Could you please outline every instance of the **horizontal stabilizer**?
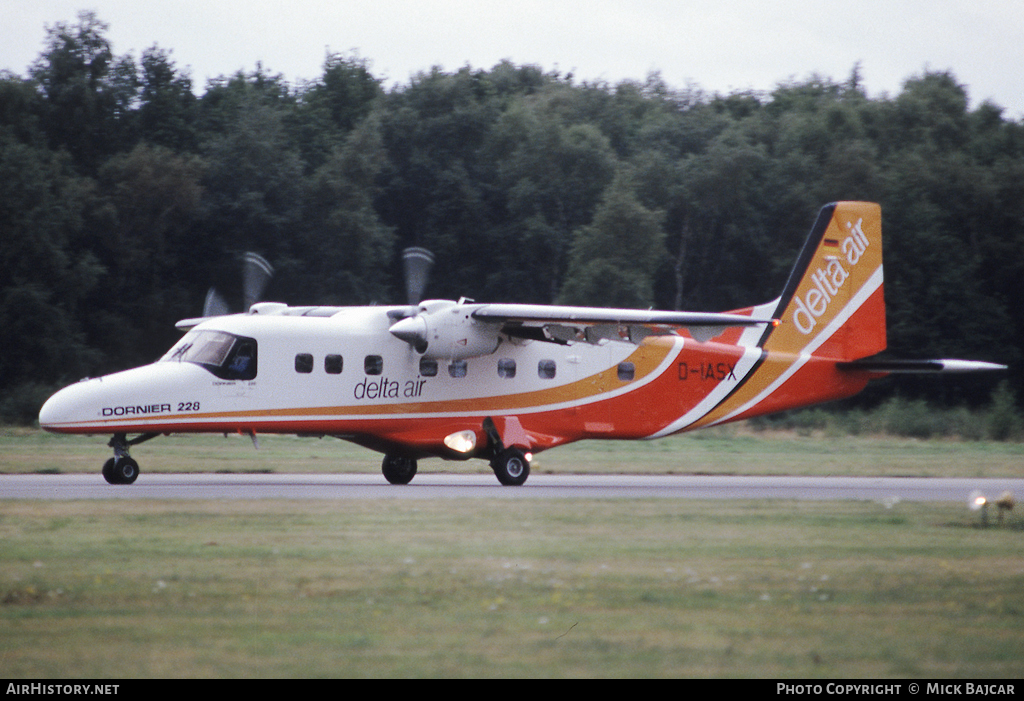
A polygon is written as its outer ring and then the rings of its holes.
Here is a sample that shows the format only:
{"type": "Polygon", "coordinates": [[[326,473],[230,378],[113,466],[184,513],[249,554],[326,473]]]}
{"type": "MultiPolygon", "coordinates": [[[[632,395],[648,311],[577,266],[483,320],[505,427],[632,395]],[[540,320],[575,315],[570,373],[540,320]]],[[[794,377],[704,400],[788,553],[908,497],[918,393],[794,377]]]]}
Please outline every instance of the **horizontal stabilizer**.
{"type": "Polygon", "coordinates": [[[951,359],[905,360],[878,360],[867,359],[855,361],[836,363],[839,370],[849,370],[895,374],[956,373],[1007,370],[1007,365],[978,361],[951,359]]]}

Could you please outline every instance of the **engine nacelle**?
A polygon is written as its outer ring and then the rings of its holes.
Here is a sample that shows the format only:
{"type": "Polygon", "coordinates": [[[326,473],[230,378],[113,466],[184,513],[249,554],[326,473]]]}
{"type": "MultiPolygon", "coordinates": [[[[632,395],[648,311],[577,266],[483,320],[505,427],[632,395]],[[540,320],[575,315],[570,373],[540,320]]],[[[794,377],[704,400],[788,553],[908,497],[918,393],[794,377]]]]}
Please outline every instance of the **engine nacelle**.
{"type": "Polygon", "coordinates": [[[457,360],[492,354],[500,344],[499,325],[478,321],[472,318],[471,313],[479,305],[469,305],[447,301],[429,301],[421,304],[416,314],[396,322],[389,329],[392,334],[413,346],[420,353],[428,358],[457,360]]]}

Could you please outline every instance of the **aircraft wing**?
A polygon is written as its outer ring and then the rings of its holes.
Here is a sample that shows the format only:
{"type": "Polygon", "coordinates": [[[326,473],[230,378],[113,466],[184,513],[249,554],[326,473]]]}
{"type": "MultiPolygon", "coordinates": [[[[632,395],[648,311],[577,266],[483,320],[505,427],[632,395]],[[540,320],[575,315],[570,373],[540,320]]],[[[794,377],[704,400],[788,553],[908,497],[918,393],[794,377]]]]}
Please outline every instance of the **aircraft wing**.
{"type": "Polygon", "coordinates": [[[756,318],[739,314],[665,311],[520,304],[484,304],[471,313],[475,320],[502,323],[502,332],[510,336],[565,344],[578,341],[597,343],[603,340],[629,341],[637,344],[650,335],[669,335],[684,328],[699,342],[707,341],[731,327],[745,327],[776,323],[772,318],[756,318]]]}

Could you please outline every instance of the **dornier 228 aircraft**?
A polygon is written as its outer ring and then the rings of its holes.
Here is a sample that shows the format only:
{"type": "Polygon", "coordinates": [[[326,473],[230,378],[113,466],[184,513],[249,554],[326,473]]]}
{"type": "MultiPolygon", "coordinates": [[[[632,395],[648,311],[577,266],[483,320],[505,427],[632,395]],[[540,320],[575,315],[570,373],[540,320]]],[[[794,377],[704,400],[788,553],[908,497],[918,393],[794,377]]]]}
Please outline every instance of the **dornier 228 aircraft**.
{"type": "Polygon", "coordinates": [[[886,347],[880,206],[872,203],[840,202],[823,207],[779,299],[726,314],[419,300],[433,258],[421,248],[405,251],[409,304],[391,307],[292,307],[278,303],[254,303],[270,269],[258,256],[248,261],[257,282],[247,282],[247,312],[229,315],[217,294],[208,294],[206,316],[177,323],[186,335],[156,363],[99,378],[83,380],[54,394],[40,410],[40,425],[51,432],[112,435],[113,455],[102,468],[109,483],[132,484],[140,470],[128,447],[162,434],[207,432],[276,433],[339,437],[383,453],[383,476],[393,484],[406,484],[415,476],[419,458],[487,459],[502,485],[523,485],[529,474],[532,454],[580,439],[649,439],[854,395],[872,379],[903,372],[955,372],[1004,369],[1002,365],[964,360],[886,361],[873,358],[886,347]]]}

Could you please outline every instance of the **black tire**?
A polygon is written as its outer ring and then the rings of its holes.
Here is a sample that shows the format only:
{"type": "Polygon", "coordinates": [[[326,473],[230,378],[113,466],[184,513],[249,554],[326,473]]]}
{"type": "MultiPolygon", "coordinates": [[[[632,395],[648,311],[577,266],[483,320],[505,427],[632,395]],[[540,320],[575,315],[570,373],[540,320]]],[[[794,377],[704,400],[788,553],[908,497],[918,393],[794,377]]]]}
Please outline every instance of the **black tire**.
{"type": "Polygon", "coordinates": [[[408,484],[417,473],[417,460],[403,456],[389,455],[385,455],[382,465],[382,471],[384,476],[389,483],[399,485],[408,484]]]}
{"type": "Polygon", "coordinates": [[[116,480],[115,484],[132,484],[137,478],[140,472],[139,467],[136,461],[129,457],[124,457],[116,460],[115,465],[112,472],[116,480]]]}
{"type": "Polygon", "coordinates": [[[530,474],[530,466],[524,452],[517,448],[512,447],[503,451],[491,461],[491,466],[499,482],[505,486],[519,486],[525,483],[530,474]]]}
{"type": "Polygon", "coordinates": [[[110,484],[119,484],[114,470],[116,462],[115,458],[109,458],[105,463],[102,469],[102,474],[105,480],[110,484]]]}

